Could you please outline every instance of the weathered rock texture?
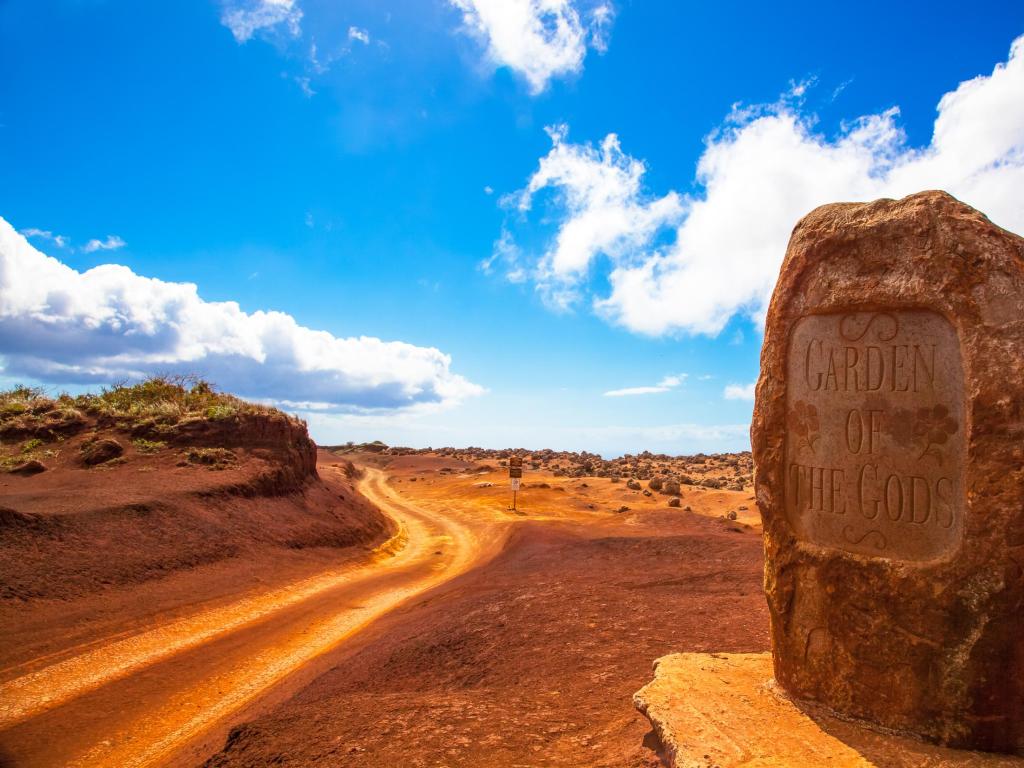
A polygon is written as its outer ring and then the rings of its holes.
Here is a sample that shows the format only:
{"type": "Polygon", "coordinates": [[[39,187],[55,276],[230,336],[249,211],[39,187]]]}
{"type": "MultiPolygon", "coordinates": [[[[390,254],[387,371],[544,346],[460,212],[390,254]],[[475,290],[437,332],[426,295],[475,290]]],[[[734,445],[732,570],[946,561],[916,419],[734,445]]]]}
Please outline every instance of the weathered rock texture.
{"type": "Polygon", "coordinates": [[[1024,760],[1011,756],[956,750],[930,744],[908,737],[884,733],[844,721],[818,708],[794,704],[771,683],[771,660],[768,653],[722,654],[681,653],[659,658],[655,664],[655,679],[634,695],[635,706],[649,718],[662,746],[666,763],[672,768],[856,768],[923,768],[1020,768],[1024,760]]]}
{"type": "Polygon", "coordinates": [[[1000,751],[1024,751],[1024,240],[991,224],[985,216],[942,192],[925,192],[899,200],[823,206],[802,219],[794,231],[768,313],[751,435],[756,469],[756,493],[765,524],[766,584],[776,679],[795,698],[822,703],[837,712],[950,745],[1000,751]]]}

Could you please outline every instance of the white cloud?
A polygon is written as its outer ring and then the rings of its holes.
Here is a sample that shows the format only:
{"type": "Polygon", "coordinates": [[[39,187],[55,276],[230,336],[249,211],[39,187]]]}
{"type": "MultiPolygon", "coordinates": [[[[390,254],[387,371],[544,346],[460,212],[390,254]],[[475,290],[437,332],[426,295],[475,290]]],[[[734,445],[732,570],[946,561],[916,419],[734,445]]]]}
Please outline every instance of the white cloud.
{"type": "Polygon", "coordinates": [[[756,381],[745,385],[737,384],[730,384],[725,387],[723,393],[723,397],[728,400],[742,400],[753,401],[755,396],[755,391],[756,381]]]}
{"type": "Polygon", "coordinates": [[[488,59],[496,66],[507,66],[526,80],[532,93],[538,94],[545,90],[552,78],[581,72],[589,43],[600,52],[606,51],[613,10],[609,2],[602,3],[581,14],[578,3],[573,0],[449,0],[450,4],[462,12],[465,29],[485,46],[488,59]]]}
{"type": "Polygon", "coordinates": [[[348,39],[351,41],[358,41],[364,44],[369,44],[370,38],[368,31],[351,25],[348,30],[348,39]]]}
{"type": "Polygon", "coordinates": [[[296,0],[227,0],[224,4],[221,19],[222,24],[229,28],[238,43],[245,43],[258,33],[282,29],[292,37],[297,37],[301,30],[300,24],[303,14],[296,0]]]}
{"type": "Polygon", "coordinates": [[[650,386],[642,386],[617,389],[604,392],[604,396],[609,397],[615,397],[630,396],[662,393],[667,392],[681,385],[687,377],[687,374],[665,376],[658,384],[650,386]]]}
{"type": "MultiPolygon", "coordinates": [[[[645,164],[623,153],[616,135],[610,133],[599,147],[566,143],[566,126],[554,126],[547,129],[554,145],[517,198],[518,210],[525,215],[530,210],[535,197],[544,190],[554,190],[557,205],[565,212],[565,218],[552,242],[531,272],[546,301],[558,308],[566,309],[579,298],[579,289],[596,257],[602,254],[618,261],[628,262],[655,256],[654,239],[661,230],[680,221],[684,213],[681,197],[673,192],[659,198],[649,198],[643,195],[641,182],[646,169],[645,164]]],[[[495,251],[509,267],[523,269],[521,253],[506,230],[495,251]]]]}
{"type": "Polygon", "coordinates": [[[105,240],[93,239],[89,240],[81,250],[90,253],[100,250],[115,250],[124,247],[126,244],[124,240],[118,236],[114,235],[108,235],[105,240]]]}
{"type": "Polygon", "coordinates": [[[68,242],[68,238],[62,235],[54,235],[51,231],[34,228],[26,228],[19,231],[25,238],[39,238],[53,242],[57,247],[62,248],[66,246],[68,242]]]}
{"type": "Polygon", "coordinates": [[[450,405],[483,390],[450,370],[450,357],[435,349],[368,337],[342,338],[301,326],[289,314],[273,311],[243,312],[236,302],[209,302],[200,298],[195,284],[166,282],[140,276],[123,266],[105,264],[80,273],[37,250],[0,217],[0,341],[4,375],[26,377],[63,384],[103,382],[174,370],[202,374],[227,390],[246,397],[321,405],[321,409],[358,411],[450,405]]]}
{"type": "Polygon", "coordinates": [[[591,23],[590,27],[591,39],[591,45],[600,53],[605,53],[608,48],[608,40],[612,23],[614,19],[614,7],[609,3],[602,3],[592,9],[590,13],[591,23]]]}
{"type": "Polygon", "coordinates": [[[553,134],[555,145],[521,195],[527,204],[536,191],[548,186],[564,191],[557,217],[558,227],[547,248],[528,258],[511,234],[502,232],[503,254],[515,254],[515,269],[532,276],[541,292],[552,293],[561,307],[588,295],[596,311],[612,322],[638,333],[656,335],[680,331],[715,335],[738,313],[762,322],[791,231],[797,220],[817,206],[834,201],[866,201],[882,197],[899,197],[925,189],[942,188],[989,215],[1000,226],[1024,233],[1024,39],[1014,40],[1008,61],[997,65],[991,74],[964,82],[941,98],[930,144],[920,149],[908,146],[897,107],[845,123],[833,139],[816,132],[816,116],[805,113],[796,93],[808,86],[799,82],[776,104],[735,109],[721,128],[708,137],[696,174],[704,193],[683,198],[671,192],[661,198],[645,198],[640,184],[644,163],[621,153],[617,137],[610,133],[600,149],[566,143],[561,129],[553,134]],[[591,289],[593,265],[601,258],[609,259],[608,290],[591,289]]]}
{"type": "Polygon", "coordinates": [[[311,79],[307,76],[295,76],[293,79],[296,84],[299,85],[300,89],[307,98],[310,98],[316,94],[311,85],[311,79]]]}

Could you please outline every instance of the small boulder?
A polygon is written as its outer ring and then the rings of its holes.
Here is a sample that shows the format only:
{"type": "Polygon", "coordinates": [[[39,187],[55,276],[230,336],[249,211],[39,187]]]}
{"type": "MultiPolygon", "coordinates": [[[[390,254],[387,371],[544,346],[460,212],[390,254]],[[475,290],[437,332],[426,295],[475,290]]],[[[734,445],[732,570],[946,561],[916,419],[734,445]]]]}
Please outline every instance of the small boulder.
{"type": "Polygon", "coordinates": [[[680,497],[672,497],[668,502],[668,507],[680,507],[681,501],[680,497]]]}
{"type": "Polygon", "coordinates": [[[24,462],[11,469],[9,473],[21,476],[32,476],[46,471],[47,467],[40,461],[33,459],[24,462]]]}
{"type": "Polygon", "coordinates": [[[639,482],[635,480],[631,479],[626,484],[629,489],[638,491],[641,490],[641,486],[639,482]]]}
{"type": "Polygon", "coordinates": [[[627,506],[624,505],[619,507],[616,511],[618,512],[616,513],[622,513],[627,512],[631,509],[627,506]]]}
{"type": "Polygon", "coordinates": [[[650,480],[648,484],[648,488],[652,491],[661,491],[664,483],[664,478],[656,476],[650,480]]]}
{"type": "Polygon", "coordinates": [[[675,496],[679,495],[681,491],[680,482],[673,480],[668,480],[663,483],[661,492],[666,495],[675,496]]]}
{"type": "Polygon", "coordinates": [[[736,520],[737,518],[737,512],[735,511],[729,511],[727,515],[728,519],[731,520],[736,520]]]}
{"type": "Polygon", "coordinates": [[[116,440],[111,438],[102,438],[83,445],[81,451],[83,463],[88,466],[92,466],[107,462],[111,460],[119,457],[123,454],[124,450],[123,446],[116,440]]]}

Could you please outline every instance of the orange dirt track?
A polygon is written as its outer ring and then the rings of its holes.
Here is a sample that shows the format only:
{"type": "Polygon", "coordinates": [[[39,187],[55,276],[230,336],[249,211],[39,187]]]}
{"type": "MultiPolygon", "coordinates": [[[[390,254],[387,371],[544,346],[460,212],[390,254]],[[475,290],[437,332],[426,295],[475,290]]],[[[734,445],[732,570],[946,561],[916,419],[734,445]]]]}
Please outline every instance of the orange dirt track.
{"type": "MultiPolygon", "coordinates": [[[[322,668],[315,662],[378,617],[404,601],[458,575],[500,550],[503,526],[474,524],[421,510],[403,501],[388,488],[381,471],[369,468],[359,490],[397,523],[398,532],[367,561],[325,573],[226,605],[199,611],[162,625],[122,632],[51,664],[48,658],[28,660],[0,672],[0,764],[19,766],[148,766],[172,763],[189,764],[222,741],[228,726],[244,715],[283,698],[322,668]]],[[[327,480],[338,468],[321,466],[327,480]]]]}

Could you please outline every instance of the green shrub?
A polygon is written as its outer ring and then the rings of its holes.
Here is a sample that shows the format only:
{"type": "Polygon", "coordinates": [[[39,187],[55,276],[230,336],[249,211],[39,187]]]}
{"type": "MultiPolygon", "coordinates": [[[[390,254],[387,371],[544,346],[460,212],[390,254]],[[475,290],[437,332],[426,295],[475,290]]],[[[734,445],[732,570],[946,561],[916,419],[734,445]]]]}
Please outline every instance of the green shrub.
{"type": "Polygon", "coordinates": [[[30,453],[43,444],[42,440],[37,438],[33,438],[25,442],[20,450],[24,454],[30,453]]]}
{"type": "Polygon", "coordinates": [[[162,441],[152,441],[141,438],[137,438],[132,441],[134,446],[139,453],[148,454],[155,453],[166,448],[166,442],[162,441]]]}
{"type": "Polygon", "coordinates": [[[222,404],[209,406],[205,412],[206,418],[212,420],[221,420],[230,418],[237,413],[237,409],[234,405],[222,404]]]}

